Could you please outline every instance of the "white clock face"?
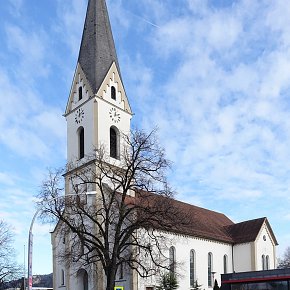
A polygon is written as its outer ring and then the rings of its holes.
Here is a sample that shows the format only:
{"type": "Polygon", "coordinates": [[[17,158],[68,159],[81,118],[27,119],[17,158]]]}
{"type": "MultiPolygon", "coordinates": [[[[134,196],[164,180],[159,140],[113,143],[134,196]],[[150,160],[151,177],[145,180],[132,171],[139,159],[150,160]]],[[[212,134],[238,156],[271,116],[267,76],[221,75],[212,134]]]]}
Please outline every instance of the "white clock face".
{"type": "Polygon", "coordinates": [[[76,111],[75,116],[75,122],[78,124],[80,124],[84,117],[84,110],[81,108],[80,108],[76,111]]]}
{"type": "Polygon", "coordinates": [[[112,120],[114,123],[118,123],[119,122],[121,118],[120,114],[115,107],[112,107],[109,112],[109,115],[112,120]]]}

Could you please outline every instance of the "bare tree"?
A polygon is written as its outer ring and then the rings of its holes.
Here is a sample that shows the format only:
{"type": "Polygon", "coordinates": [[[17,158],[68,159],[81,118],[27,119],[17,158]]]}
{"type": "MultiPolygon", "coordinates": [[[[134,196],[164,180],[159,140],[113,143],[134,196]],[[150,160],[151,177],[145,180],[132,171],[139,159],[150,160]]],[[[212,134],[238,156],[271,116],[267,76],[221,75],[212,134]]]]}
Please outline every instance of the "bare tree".
{"type": "Polygon", "coordinates": [[[4,221],[0,220],[0,289],[2,289],[4,284],[9,281],[20,277],[20,268],[15,261],[15,251],[12,246],[13,238],[9,227],[4,221]]]}
{"type": "Polygon", "coordinates": [[[284,252],[283,258],[278,260],[278,267],[276,268],[290,268],[290,247],[287,247],[284,252]]]}
{"type": "Polygon", "coordinates": [[[127,269],[135,270],[142,277],[154,276],[162,269],[169,270],[169,264],[164,254],[166,243],[165,233],[169,231],[179,231],[181,227],[188,226],[187,215],[174,201],[174,193],[168,185],[165,174],[170,165],[164,154],[164,150],[159,147],[154,131],[148,135],[140,131],[133,131],[130,136],[122,136],[123,149],[118,160],[113,163],[106,153],[105,148],[100,148],[93,159],[88,157],[87,163],[82,166],[75,164],[68,165],[65,171],[66,189],[67,198],[58,198],[64,194],[64,190],[61,184],[61,171],[49,174],[49,178],[43,184],[40,196],[44,207],[42,218],[57,218],[61,224],[62,234],[69,239],[70,246],[58,257],[69,264],[74,263],[83,266],[100,264],[106,277],[106,290],[114,289],[116,274],[118,270],[127,269]],[[86,192],[95,192],[94,195],[87,196],[82,194],[86,192]]]}

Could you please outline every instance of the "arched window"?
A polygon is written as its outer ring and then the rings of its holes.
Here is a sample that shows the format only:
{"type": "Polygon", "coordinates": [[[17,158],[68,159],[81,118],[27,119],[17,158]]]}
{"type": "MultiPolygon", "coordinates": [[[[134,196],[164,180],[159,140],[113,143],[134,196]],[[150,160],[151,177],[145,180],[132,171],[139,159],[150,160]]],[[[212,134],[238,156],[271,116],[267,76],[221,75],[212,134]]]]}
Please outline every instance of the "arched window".
{"type": "Polygon", "coordinates": [[[82,98],[82,87],[80,86],[78,90],[78,99],[81,100],[82,98]]]}
{"type": "Polygon", "coordinates": [[[116,100],[116,88],[113,86],[111,86],[111,99],[116,100]]]}
{"type": "Polygon", "coordinates": [[[117,128],[115,127],[111,127],[110,130],[110,157],[117,159],[118,159],[119,155],[119,133],[117,128]]]}
{"type": "Polygon", "coordinates": [[[122,262],[119,266],[119,278],[120,280],[124,278],[124,269],[123,264],[122,262]]]}
{"type": "Polygon", "coordinates": [[[88,290],[88,274],[85,270],[83,277],[83,290],[88,290]]]}
{"type": "Polygon", "coordinates": [[[262,255],[262,270],[265,270],[265,255],[262,255]]]}
{"type": "Polygon", "coordinates": [[[79,145],[78,143],[79,147],[79,159],[85,158],[84,157],[84,128],[82,127],[81,126],[78,130],[78,137],[79,145]]]}
{"type": "Polygon", "coordinates": [[[65,273],[63,269],[61,271],[61,285],[65,285],[65,273]]]}
{"type": "Polygon", "coordinates": [[[212,268],[213,270],[212,266],[213,268],[213,260],[212,253],[208,253],[208,287],[212,287],[213,285],[212,272],[213,272],[212,268]]]}
{"type": "Polygon", "coordinates": [[[176,260],[176,256],[175,247],[173,246],[171,246],[169,250],[169,269],[172,274],[175,274],[175,268],[176,260]]]}
{"type": "Polygon", "coordinates": [[[228,273],[227,272],[228,264],[227,266],[228,262],[228,259],[227,255],[224,255],[223,260],[224,274],[228,273]]]}
{"type": "Polygon", "coordinates": [[[190,252],[190,287],[195,287],[195,279],[196,281],[195,272],[195,252],[196,251],[192,250],[190,252]]]}
{"type": "Polygon", "coordinates": [[[266,259],[266,270],[269,270],[270,268],[269,261],[269,257],[267,254],[266,259]]]}

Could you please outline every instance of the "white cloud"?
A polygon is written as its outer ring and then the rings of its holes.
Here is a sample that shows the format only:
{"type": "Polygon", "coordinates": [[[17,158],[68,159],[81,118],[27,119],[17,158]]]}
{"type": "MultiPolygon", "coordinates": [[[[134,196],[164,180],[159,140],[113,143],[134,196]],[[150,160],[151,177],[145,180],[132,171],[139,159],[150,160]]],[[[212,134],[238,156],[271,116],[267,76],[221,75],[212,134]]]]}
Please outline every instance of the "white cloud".
{"type": "MultiPolygon", "coordinates": [[[[59,138],[59,142],[63,139],[66,134],[66,130],[65,121],[64,117],[62,115],[62,111],[58,108],[47,108],[47,110],[40,112],[39,112],[38,116],[37,114],[33,120],[33,121],[35,125],[35,129],[37,129],[42,132],[45,131],[45,134],[59,138]]],[[[40,131],[39,134],[41,133],[40,131]]]]}
{"type": "Polygon", "coordinates": [[[71,51],[72,55],[77,55],[80,46],[81,34],[83,28],[86,9],[87,1],[85,0],[58,0],[58,23],[55,28],[60,34],[62,39],[67,45],[71,51]]]}
{"type": "Polygon", "coordinates": [[[12,175],[4,172],[0,172],[0,184],[8,185],[12,186],[10,185],[14,185],[15,181],[13,177],[11,176],[12,175]]]}
{"type": "MultiPolygon", "coordinates": [[[[280,225],[288,222],[290,177],[290,121],[289,87],[290,81],[290,30],[289,26],[290,10],[287,0],[268,1],[245,0],[219,5],[216,1],[200,0],[171,1],[153,0],[135,1],[109,0],[108,4],[116,39],[125,86],[135,114],[133,123],[149,130],[158,125],[161,142],[166,149],[169,158],[175,162],[170,178],[173,185],[179,193],[178,198],[195,204],[225,212],[236,221],[270,214],[273,222],[280,225]],[[156,24],[159,28],[152,26],[148,22],[156,24]],[[285,213],[281,219],[281,212],[285,213]]],[[[65,122],[60,109],[51,103],[47,93],[44,98],[42,85],[53,83],[59,77],[70,83],[79,47],[87,0],[58,0],[58,18],[54,20],[53,33],[40,27],[23,25],[23,19],[18,17],[17,25],[5,22],[10,54],[16,64],[9,60],[10,68],[0,68],[0,87],[1,95],[0,118],[0,143],[10,149],[9,154],[29,157],[49,163],[45,158],[51,158],[61,150],[64,157],[65,145],[65,122]],[[52,34],[56,41],[52,45],[52,34]]],[[[1,190],[1,215],[12,223],[19,234],[23,231],[18,214],[9,210],[9,203],[23,208],[24,215],[30,218],[34,210],[31,194],[35,195],[35,185],[30,194],[14,187],[20,181],[15,177],[9,178],[7,170],[1,170],[0,176],[1,190]],[[7,191],[6,186],[12,187],[13,191],[7,191]]],[[[38,183],[43,179],[44,165],[37,162],[27,169],[29,178],[38,183]]],[[[22,0],[9,0],[21,11],[22,0]]],[[[45,234],[47,229],[36,226],[34,231],[45,234]]],[[[281,235],[280,239],[290,240],[288,236],[281,235]]]]}
{"type": "Polygon", "coordinates": [[[46,45],[47,36],[45,32],[40,29],[36,30],[37,31],[32,30],[26,31],[18,26],[14,25],[6,25],[6,33],[10,50],[15,54],[16,54],[19,60],[17,67],[15,69],[19,79],[19,77],[23,78],[26,82],[30,82],[36,77],[43,76],[47,76],[50,71],[47,61],[48,60],[44,61],[45,57],[47,57],[47,51],[48,45],[46,45]]]}
{"type": "Polygon", "coordinates": [[[10,11],[11,14],[15,16],[15,15],[19,16],[20,14],[21,9],[23,5],[23,0],[9,0],[9,1],[12,6],[11,10],[10,11]]]}
{"type": "MultiPolygon", "coordinates": [[[[175,162],[175,180],[190,184],[194,178],[202,177],[210,195],[220,192],[219,197],[228,200],[245,199],[258,200],[267,195],[287,195],[279,185],[281,181],[289,185],[288,173],[290,169],[288,164],[289,156],[286,145],[290,143],[289,125],[284,121],[289,119],[289,108],[283,95],[289,88],[289,52],[287,47],[272,46],[265,35],[271,19],[267,25],[262,21],[256,21],[254,16],[260,11],[265,17],[272,14],[271,7],[255,1],[243,1],[223,9],[213,9],[203,4],[203,10],[197,18],[195,14],[173,17],[162,23],[161,29],[153,30],[151,36],[154,52],[161,62],[170,62],[170,57],[179,57],[178,65],[168,71],[167,80],[161,85],[160,76],[154,75],[150,82],[139,84],[141,100],[143,96],[142,111],[146,117],[143,124],[147,128],[157,124],[160,130],[160,138],[167,149],[168,156],[175,162]],[[150,86],[154,88],[155,76],[159,83],[159,91],[153,91],[152,95],[161,97],[150,98],[150,86]]],[[[283,36],[283,24],[275,28],[281,30],[281,34],[271,34],[273,44],[277,44],[283,36]]],[[[143,65],[138,68],[133,65],[135,74],[143,76],[147,68],[143,65]]],[[[187,192],[193,191],[188,187],[181,189],[187,192]]],[[[189,0],[190,8],[194,10],[193,2],[189,0]]],[[[280,1],[276,5],[286,5],[280,1]]]]}
{"type": "Polygon", "coordinates": [[[33,92],[33,88],[26,87],[25,95],[21,89],[21,85],[16,86],[8,77],[7,73],[0,71],[0,85],[1,91],[4,97],[3,102],[4,105],[0,107],[0,141],[16,153],[26,157],[37,157],[43,159],[47,159],[51,149],[47,146],[54,140],[62,141],[65,136],[65,123],[61,115],[61,111],[46,105],[42,102],[38,95],[33,92]],[[47,136],[51,137],[47,141],[47,136]]]}

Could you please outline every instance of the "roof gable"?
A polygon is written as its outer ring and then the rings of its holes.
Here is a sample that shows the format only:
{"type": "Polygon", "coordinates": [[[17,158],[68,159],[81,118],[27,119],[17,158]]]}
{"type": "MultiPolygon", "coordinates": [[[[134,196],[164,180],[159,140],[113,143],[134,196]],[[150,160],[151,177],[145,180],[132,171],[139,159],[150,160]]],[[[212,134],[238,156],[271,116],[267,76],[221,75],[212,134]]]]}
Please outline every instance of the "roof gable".
{"type": "Polygon", "coordinates": [[[116,86],[117,92],[117,100],[119,95],[120,97],[120,105],[119,103],[120,108],[131,114],[132,114],[132,112],[128,98],[121,78],[115,62],[113,62],[102,83],[101,84],[99,89],[97,93],[97,96],[104,99],[109,102],[110,102],[111,97],[107,97],[111,82],[112,84],[116,83],[118,85],[116,86]]]}
{"type": "Polygon", "coordinates": [[[272,243],[272,244],[277,245],[278,245],[278,242],[271,227],[269,222],[267,218],[265,218],[264,222],[256,238],[256,242],[261,236],[263,231],[263,228],[265,228],[268,235],[272,243]]]}
{"type": "Polygon", "coordinates": [[[79,64],[78,63],[75,71],[73,80],[65,112],[65,116],[85,102],[93,96],[92,90],[84,73],[79,64]],[[82,87],[83,94],[83,98],[79,101],[78,94],[78,87],[82,87]]]}
{"type": "Polygon", "coordinates": [[[265,222],[270,232],[274,242],[276,245],[278,244],[270,225],[266,217],[262,217],[264,218],[260,218],[246,221],[231,225],[227,227],[227,229],[235,244],[236,243],[243,243],[254,242],[257,238],[265,222]]]}

